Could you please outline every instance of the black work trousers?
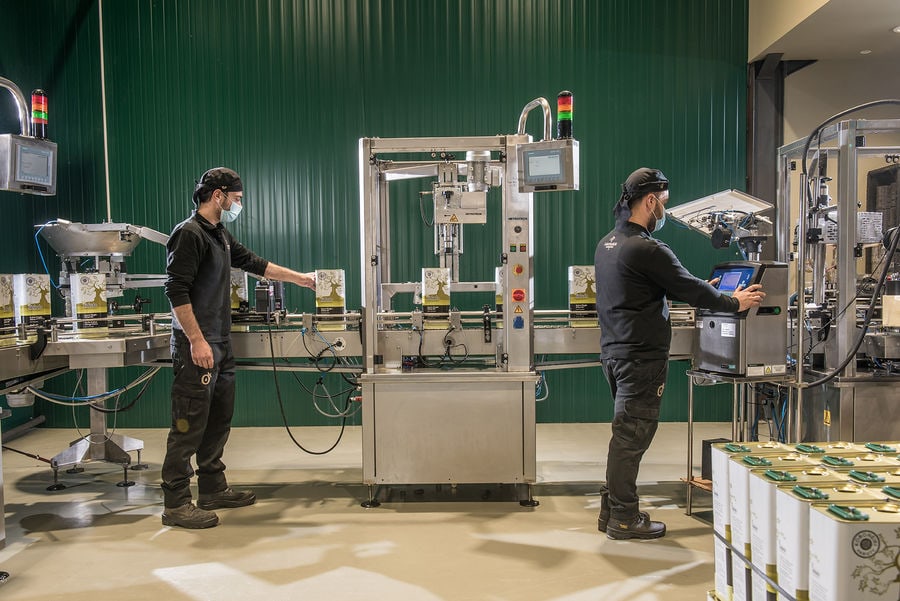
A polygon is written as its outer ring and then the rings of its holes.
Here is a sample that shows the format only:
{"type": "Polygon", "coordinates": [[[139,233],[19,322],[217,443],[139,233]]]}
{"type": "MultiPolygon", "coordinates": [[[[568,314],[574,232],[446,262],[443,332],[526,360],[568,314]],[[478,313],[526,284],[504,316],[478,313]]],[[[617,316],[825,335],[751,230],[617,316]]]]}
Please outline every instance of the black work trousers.
{"type": "Polygon", "coordinates": [[[230,433],[235,401],[235,364],[230,341],[211,343],[215,365],[211,371],[195,365],[192,360],[190,342],[181,330],[173,330],[171,345],[174,379],[171,392],[172,408],[172,421],[168,435],[166,455],[161,471],[165,507],[174,508],[191,502],[190,480],[194,473],[191,464],[192,457],[196,456],[199,494],[218,493],[228,487],[224,473],[225,465],[221,459],[230,433]]]}
{"type": "Polygon", "coordinates": [[[604,371],[611,390],[615,405],[607,462],[607,481],[606,488],[609,494],[610,515],[614,519],[625,521],[635,518],[639,512],[639,502],[636,483],[641,459],[651,443],[658,427],[659,411],[668,371],[668,359],[652,360],[603,359],[604,371]]]}

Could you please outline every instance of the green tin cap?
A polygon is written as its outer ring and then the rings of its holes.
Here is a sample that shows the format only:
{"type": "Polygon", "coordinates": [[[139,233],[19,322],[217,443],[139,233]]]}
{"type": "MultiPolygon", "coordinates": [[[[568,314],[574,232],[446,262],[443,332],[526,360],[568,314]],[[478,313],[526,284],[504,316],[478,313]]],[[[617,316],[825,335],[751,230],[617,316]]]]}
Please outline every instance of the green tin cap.
{"type": "Polygon", "coordinates": [[[852,521],[867,521],[870,517],[853,506],[841,506],[834,504],[828,506],[828,511],[845,520],[852,521]]]}
{"type": "Polygon", "coordinates": [[[796,481],[797,477],[785,471],[773,470],[766,470],[764,473],[766,477],[772,480],[784,482],[796,481]]]}
{"type": "Polygon", "coordinates": [[[828,494],[815,487],[810,487],[799,485],[795,485],[792,490],[796,494],[804,499],[815,500],[825,500],[829,498],[828,494]]]}
{"type": "Polygon", "coordinates": [[[874,452],[881,453],[894,453],[898,451],[890,446],[877,443],[868,443],[864,445],[868,449],[874,452]]]}
{"type": "Polygon", "coordinates": [[[726,451],[736,453],[746,452],[750,452],[750,448],[740,444],[729,443],[724,446],[726,451]]]}
{"type": "Polygon", "coordinates": [[[849,473],[850,477],[856,480],[869,483],[880,482],[884,482],[885,478],[876,474],[872,472],[865,472],[858,470],[851,470],[849,473]]]}
{"type": "Polygon", "coordinates": [[[827,455],[822,458],[823,462],[829,465],[836,466],[847,467],[855,465],[855,463],[847,458],[827,455]]]}
{"type": "Polygon", "coordinates": [[[799,444],[795,446],[796,450],[802,453],[812,454],[813,453],[824,453],[825,449],[815,445],[805,444],[799,444]]]}

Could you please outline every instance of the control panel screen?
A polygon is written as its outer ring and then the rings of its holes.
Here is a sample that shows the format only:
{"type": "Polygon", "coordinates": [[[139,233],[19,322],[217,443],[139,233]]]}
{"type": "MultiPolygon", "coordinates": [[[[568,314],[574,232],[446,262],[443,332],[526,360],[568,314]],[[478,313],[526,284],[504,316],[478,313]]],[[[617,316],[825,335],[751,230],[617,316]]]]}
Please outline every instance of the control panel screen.
{"type": "Polygon", "coordinates": [[[20,182],[39,184],[49,186],[53,185],[52,178],[52,161],[53,155],[51,151],[47,149],[32,147],[21,145],[17,145],[16,176],[16,180],[20,182]]]}
{"type": "Polygon", "coordinates": [[[553,183],[563,181],[563,164],[562,151],[559,149],[544,149],[542,150],[529,150],[524,153],[525,163],[525,179],[526,183],[530,184],[553,183]]]}
{"type": "Polygon", "coordinates": [[[726,294],[731,295],[739,287],[746,287],[750,285],[756,271],[756,267],[746,266],[741,267],[732,267],[716,268],[713,272],[711,279],[720,279],[716,285],[717,289],[726,294]]]}

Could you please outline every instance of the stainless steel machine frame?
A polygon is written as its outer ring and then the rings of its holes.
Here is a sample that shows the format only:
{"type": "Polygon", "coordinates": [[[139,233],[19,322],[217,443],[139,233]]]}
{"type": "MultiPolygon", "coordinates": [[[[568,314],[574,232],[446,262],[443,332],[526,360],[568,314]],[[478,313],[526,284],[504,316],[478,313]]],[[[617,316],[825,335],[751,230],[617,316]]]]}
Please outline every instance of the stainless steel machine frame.
{"type": "MultiPolygon", "coordinates": [[[[798,358],[793,385],[795,400],[792,416],[793,427],[791,433],[793,440],[881,440],[896,437],[897,428],[895,404],[885,399],[885,392],[895,400],[897,392],[891,393],[890,382],[900,382],[899,376],[880,376],[858,371],[855,361],[851,361],[832,382],[811,389],[805,385],[823,374],[813,373],[802,361],[807,333],[803,326],[805,314],[794,320],[792,335],[798,358]]],[[[859,157],[895,154],[900,150],[897,146],[859,145],[857,136],[900,135],[900,120],[846,120],[826,127],[821,134],[821,149],[829,159],[837,161],[836,187],[837,245],[836,307],[841,308],[857,296],[857,262],[853,252],[857,242],[859,157]]],[[[791,171],[798,167],[807,139],[800,139],[778,149],[778,211],[777,220],[778,260],[790,261],[794,227],[791,212],[792,205],[797,206],[798,194],[791,189],[791,171]]],[[[804,243],[809,225],[802,217],[806,210],[804,198],[797,233],[798,245],[795,266],[797,299],[804,299],[803,291],[809,289],[813,302],[822,302],[825,296],[824,253],[804,243]],[[814,266],[812,281],[808,281],[805,266],[811,254],[814,266]]],[[[832,330],[834,356],[840,359],[850,353],[858,334],[856,310],[838,311],[833,323],[832,330]]],[[[816,155],[814,143],[809,150],[808,161],[816,155]]],[[[800,195],[807,181],[800,181],[800,195]]],[[[813,190],[818,189],[817,181],[813,181],[813,190]]]]}
{"type": "MultiPolygon", "coordinates": [[[[363,365],[365,372],[361,377],[363,410],[363,480],[368,485],[421,483],[534,483],[536,475],[534,385],[538,378],[534,370],[532,194],[518,191],[517,146],[531,142],[531,136],[519,134],[485,137],[361,139],[359,145],[362,298],[367,313],[363,323],[363,365]],[[393,292],[415,290],[415,283],[394,283],[391,276],[390,182],[417,177],[437,178],[442,167],[453,161],[445,157],[475,152],[490,157],[489,168],[499,173],[502,189],[502,262],[504,289],[503,328],[492,331],[497,340],[490,347],[497,365],[484,369],[459,368],[448,372],[407,373],[382,361],[392,355],[390,344],[382,336],[383,318],[390,318],[393,292]],[[389,161],[390,155],[424,153],[426,161],[389,161]]],[[[494,290],[493,282],[454,282],[450,290],[494,290]]],[[[423,330],[420,336],[443,336],[444,332],[423,330]]]]}

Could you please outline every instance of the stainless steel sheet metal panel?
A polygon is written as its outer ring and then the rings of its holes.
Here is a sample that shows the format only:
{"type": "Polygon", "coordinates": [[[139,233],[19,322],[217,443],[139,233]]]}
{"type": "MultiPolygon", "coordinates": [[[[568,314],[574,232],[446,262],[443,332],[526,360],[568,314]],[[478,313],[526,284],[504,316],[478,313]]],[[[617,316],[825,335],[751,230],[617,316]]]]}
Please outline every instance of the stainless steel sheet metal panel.
{"type": "Polygon", "coordinates": [[[389,378],[373,381],[370,388],[364,384],[364,422],[369,435],[364,437],[364,482],[378,484],[403,483],[534,483],[536,471],[533,378],[526,382],[502,378],[486,378],[482,381],[457,378],[438,380],[425,378],[389,378]]]}

